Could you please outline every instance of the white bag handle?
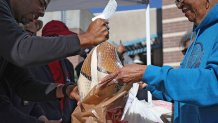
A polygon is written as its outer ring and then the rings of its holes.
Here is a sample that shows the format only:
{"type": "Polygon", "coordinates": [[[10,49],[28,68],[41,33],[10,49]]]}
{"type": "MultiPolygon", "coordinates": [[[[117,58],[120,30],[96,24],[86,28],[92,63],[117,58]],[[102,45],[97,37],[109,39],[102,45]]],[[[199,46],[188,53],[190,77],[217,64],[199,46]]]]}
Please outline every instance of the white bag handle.
{"type": "Polygon", "coordinates": [[[91,59],[91,80],[92,78],[91,83],[91,88],[90,86],[91,89],[96,85],[98,84],[98,76],[97,65],[98,61],[97,58],[98,60],[97,55],[97,47],[99,46],[96,46],[93,50],[92,56],[91,59]]]}
{"type": "Polygon", "coordinates": [[[136,96],[139,88],[139,84],[138,83],[134,83],[132,87],[129,92],[129,95],[127,96],[129,96],[126,103],[123,113],[122,118],[121,116],[121,120],[124,120],[125,116],[127,112],[130,108],[132,105],[134,100],[137,99],[136,96]]]}

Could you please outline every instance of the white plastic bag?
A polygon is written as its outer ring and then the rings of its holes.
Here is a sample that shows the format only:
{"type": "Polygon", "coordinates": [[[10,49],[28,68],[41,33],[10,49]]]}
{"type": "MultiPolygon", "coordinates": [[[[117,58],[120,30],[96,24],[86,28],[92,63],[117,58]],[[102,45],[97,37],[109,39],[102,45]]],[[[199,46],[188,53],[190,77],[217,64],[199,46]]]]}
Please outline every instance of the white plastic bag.
{"type": "Polygon", "coordinates": [[[116,10],[118,5],[117,4],[116,0],[109,0],[108,4],[106,6],[103,11],[104,12],[99,15],[93,18],[92,17],[92,21],[93,21],[99,18],[106,19],[107,20],[111,18],[112,16],[112,14],[113,16],[116,10]]]}
{"type": "MultiPolygon", "coordinates": [[[[154,104],[152,105],[147,102],[143,100],[141,101],[136,98],[136,96],[138,89],[138,84],[134,84],[131,90],[130,91],[128,100],[126,105],[124,111],[122,119],[128,121],[128,123],[163,123],[163,122],[160,117],[161,117],[162,114],[170,113],[172,112],[171,110],[166,108],[162,106],[158,106],[154,104]]],[[[166,103],[168,102],[160,101],[157,103],[161,102],[162,103],[166,103]]]]}

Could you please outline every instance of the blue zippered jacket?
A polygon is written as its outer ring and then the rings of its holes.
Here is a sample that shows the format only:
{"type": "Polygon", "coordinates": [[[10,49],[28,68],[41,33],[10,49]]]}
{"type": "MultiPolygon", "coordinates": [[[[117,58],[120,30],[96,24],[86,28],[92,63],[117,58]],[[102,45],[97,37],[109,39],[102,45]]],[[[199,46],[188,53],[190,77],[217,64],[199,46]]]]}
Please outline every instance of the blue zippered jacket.
{"type": "Polygon", "coordinates": [[[181,63],[181,67],[177,69],[167,66],[159,67],[151,65],[148,66],[144,73],[143,81],[149,84],[148,89],[151,90],[152,94],[160,99],[174,102],[174,123],[218,123],[218,5],[215,5],[208,13],[204,18],[200,24],[193,28],[193,36],[190,38],[195,40],[193,42],[190,46],[182,62],[181,63]]]}

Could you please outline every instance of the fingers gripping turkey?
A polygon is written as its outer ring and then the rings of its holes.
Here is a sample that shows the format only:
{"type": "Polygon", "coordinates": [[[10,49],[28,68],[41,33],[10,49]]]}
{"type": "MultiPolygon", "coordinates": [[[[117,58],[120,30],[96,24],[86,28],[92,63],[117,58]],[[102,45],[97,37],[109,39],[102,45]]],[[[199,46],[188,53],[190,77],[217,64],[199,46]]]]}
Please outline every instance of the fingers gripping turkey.
{"type": "Polygon", "coordinates": [[[129,90],[131,86],[129,85],[121,85],[117,83],[114,83],[101,89],[100,84],[97,83],[110,73],[115,72],[120,68],[123,66],[117,53],[116,47],[107,42],[104,42],[93,49],[91,53],[88,55],[83,64],[78,81],[78,86],[81,99],[81,104],[83,104],[74,111],[73,122],[88,122],[86,121],[100,123],[102,122],[107,123],[108,119],[112,122],[118,121],[122,114],[122,111],[125,105],[126,100],[128,91],[129,90]],[[119,116],[109,116],[109,114],[111,114],[115,115],[117,113],[108,113],[112,111],[119,112],[119,110],[121,115],[119,116]],[[92,117],[91,119],[89,118],[92,117]]]}

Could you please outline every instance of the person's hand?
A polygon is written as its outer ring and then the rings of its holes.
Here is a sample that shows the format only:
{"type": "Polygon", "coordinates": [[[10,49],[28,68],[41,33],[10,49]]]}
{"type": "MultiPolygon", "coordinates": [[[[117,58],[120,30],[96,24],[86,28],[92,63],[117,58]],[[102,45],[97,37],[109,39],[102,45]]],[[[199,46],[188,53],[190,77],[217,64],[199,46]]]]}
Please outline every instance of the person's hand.
{"type": "Polygon", "coordinates": [[[78,87],[75,85],[70,85],[72,84],[68,85],[60,84],[58,85],[57,86],[56,93],[56,97],[59,98],[63,98],[65,96],[69,97],[71,99],[75,99],[79,104],[80,99],[78,87]]]}
{"type": "Polygon", "coordinates": [[[139,86],[139,89],[143,89],[148,86],[147,85],[147,84],[141,81],[142,82],[138,82],[139,86]]]}
{"type": "Polygon", "coordinates": [[[91,23],[88,28],[86,32],[80,35],[78,35],[79,39],[80,39],[80,43],[81,47],[87,47],[95,45],[99,45],[98,44],[107,40],[108,40],[109,36],[109,34],[108,21],[103,19],[96,19],[95,21],[91,22],[91,23]]]}
{"type": "Polygon", "coordinates": [[[117,82],[126,83],[130,83],[137,82],[141,81],[142,78],[147,66],[146,65],[130,64],[131,65],[127,65],[120,69],[118,71],[108,75],[100,81],[100,84],[103,85],[110,85],[117,82]]]}
{"type": "Polygon", "coordinates": [[[68,86],[67,91],[67,93],[71,99],[75,99],[79,104],[80,98],[79,93],[78,86],[68,86]]]}

